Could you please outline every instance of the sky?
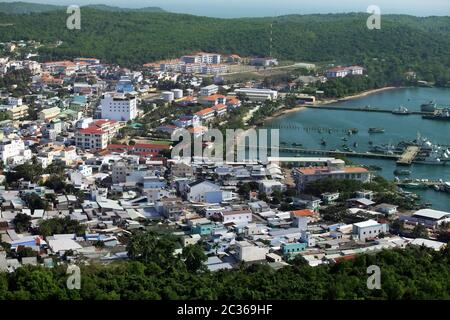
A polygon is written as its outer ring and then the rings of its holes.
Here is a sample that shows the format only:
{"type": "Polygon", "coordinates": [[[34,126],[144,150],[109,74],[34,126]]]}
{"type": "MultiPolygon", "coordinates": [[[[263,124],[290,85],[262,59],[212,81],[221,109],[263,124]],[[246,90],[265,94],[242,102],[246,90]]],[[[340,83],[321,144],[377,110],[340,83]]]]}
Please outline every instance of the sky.
{"type": "MultiPolygon", "coordinates": [[[[316,1],[308,0],[21,0],[28,2],[42,3],[64,5],[106,4],[114,6],[133,8],[153,6],[157,6],[169,11],[174,12],[225,18],[238,17],[273,16],[288,14],[330,13],[353,12],[365,12],[370,5],[376,5],[381,8],[381,13],[397,13],[414,15],[418,16],[443,15],[450,15],[450,0],[314,0],[316,1]]],[[[14,2],[12,0],[8,0],[5,2],[14,2]]]]}

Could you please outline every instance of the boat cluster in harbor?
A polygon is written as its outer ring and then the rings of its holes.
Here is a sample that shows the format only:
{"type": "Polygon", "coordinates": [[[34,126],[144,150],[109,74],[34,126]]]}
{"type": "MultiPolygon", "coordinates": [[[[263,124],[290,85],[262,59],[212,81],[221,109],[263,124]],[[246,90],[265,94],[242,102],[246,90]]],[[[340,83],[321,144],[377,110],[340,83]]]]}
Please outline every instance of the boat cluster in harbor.
{"type": "Polygon", "coordinates": [[[448,146],[439,145],[432,143],[429,139],[418,134],[416,139],[412,141],[402,141],[396,145],[394,145],[391,143],[380,145],[375,145],[370,148],[370,152],[386,154],[400,154],[404,152],[407,147],[412,146],[416,146],[419,148],[419,152],[414,162],[416,163],[429,164],[443,165],[449,163],[450,165],[450,150],[448,146]]]}
{"type": "Polygon", "coordinates": [[[395,180],[397,184],[397,185],[405,189],[423,189],[432,188],[436,191],[445,192],[450,193],[450,182],[446,182],[441,179],[437,180],[437,181],[426,179],[408,179],[400,180],[397,176],[395,180]]]}

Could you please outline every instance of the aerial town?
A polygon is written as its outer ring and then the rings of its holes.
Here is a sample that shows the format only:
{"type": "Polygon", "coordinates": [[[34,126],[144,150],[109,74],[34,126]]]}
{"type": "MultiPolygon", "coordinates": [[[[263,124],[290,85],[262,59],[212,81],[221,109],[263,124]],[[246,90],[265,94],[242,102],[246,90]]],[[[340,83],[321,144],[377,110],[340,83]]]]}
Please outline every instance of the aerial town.
{"type": "MultiPolygon", "coordinates": [[[[340,156],[308,155],[273,156],[263,160],[220,162],[204,159],[171,158],[174,143],[169,137],[178,130],[186,129],[194,136],[202,136],[211,128],[225,129],[237,114],[248,128],[260,122],[252,122],[262,108],[284,108],[290,98],[284,87],[295,85],[295,80],[272,87],[258,81],[224,82],[224,76],[240,71],[265,72],[279,68],[281,64],[273,57],[243,58],[239,56],[200,52],[177,59],[145,64],[138,70],[131,70],[93,58],[80,58],[62,61],[36,62],[33,53],[39,43],[32,41],[2,43],[5,55],[0,61],[0,74],[4,79],[0,94],[2,115],[0,153],[2,166],[0,194],[0,271],[13,272],[24,265],[40,265],[51,268],[61,264],[98,262],[108,264],[114,261],[128,259],[127,244],[130,235],[143,230],[152,230],[172,235],[178,239],[177,255],[187,246],[199,244],[207,256],[205,266],[211,271],[234,268],[243,263],[262,263],[278,269],[301,257],[312,267],[352,259],[358,254],[417,245],[439,250],[447,245],[437,236],[450,221],[450,213],[425,206],[413,206],[406,209],[395,198],[407,199],[415,194],[385,184],[369,166],[350,164],[340,156]],[[322,181],[336,181],[337,190],[328,190],[322,181]],[[18,51],[26,58],[17,58],[18,51]]],[[[322,82],[332,78],[364,74],[365,69],[359,66],[335,67],[302,77],[322,82]]],[[[295,104],[314,105],[321,92],[317,95],[296,95],[295,104]]],[[[450,184],[442,183],[441,188],[450,188],[450,184]]]]}

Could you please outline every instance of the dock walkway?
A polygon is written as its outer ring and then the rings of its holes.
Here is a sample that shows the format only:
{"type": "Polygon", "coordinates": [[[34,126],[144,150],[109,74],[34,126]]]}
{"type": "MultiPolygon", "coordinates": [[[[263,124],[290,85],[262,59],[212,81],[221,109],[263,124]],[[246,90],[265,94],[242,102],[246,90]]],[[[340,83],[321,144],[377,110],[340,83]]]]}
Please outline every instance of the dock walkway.
{"type": "Polygon", "coordinates": [[[305,106],[306,108],[320,110],[333,110],[350,111],[369,112],[384,113],[388,113],[398,115],[429,115],[434,114],[429,112],[415,111],[409,111],[408,113],[402,114],[396,114],[392,111],[396,108],[388,109],[374,107],[362,106],[358,107],[354,107],[334,106],[323,105],[319,105],[317,106],[305,106]]]}
{"type": "Polygon", "coordinates": [[[400,165],[411,165],[414,160],[419,152],[420,151],[419,147],[415,146],[408,146],[404,153],[401,156],[397,161],[397,164],[400,165]]]}

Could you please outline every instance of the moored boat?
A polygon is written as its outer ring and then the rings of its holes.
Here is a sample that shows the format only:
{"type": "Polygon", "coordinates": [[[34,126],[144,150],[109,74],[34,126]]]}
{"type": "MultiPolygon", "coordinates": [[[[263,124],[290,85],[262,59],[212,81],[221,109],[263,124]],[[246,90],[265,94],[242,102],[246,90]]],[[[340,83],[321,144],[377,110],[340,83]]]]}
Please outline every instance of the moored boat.
{"type": "Polygon", "coordinates": [[[394,174],[399,176],[400,175],[404,175],[402,176],[409,175],[411,174],[411,171],[410,170],[402,169],[404,170],[396,169],[394,172],[394,174]]]}
{"type": "Polygon", "coordinates": [[[384,133],[385,131],[385,129],[383,128],[369,128],[368,132],[371,133],[384,133]]]}
{"type": "Polygon", "coordinates": [[[446,108],[447,109],[441,109],[436,111],[432,114],[428,115],[423,115],[422,118],[425,119],[435,120],[444,121],[450,121],[450,109],[446,108]]]}

